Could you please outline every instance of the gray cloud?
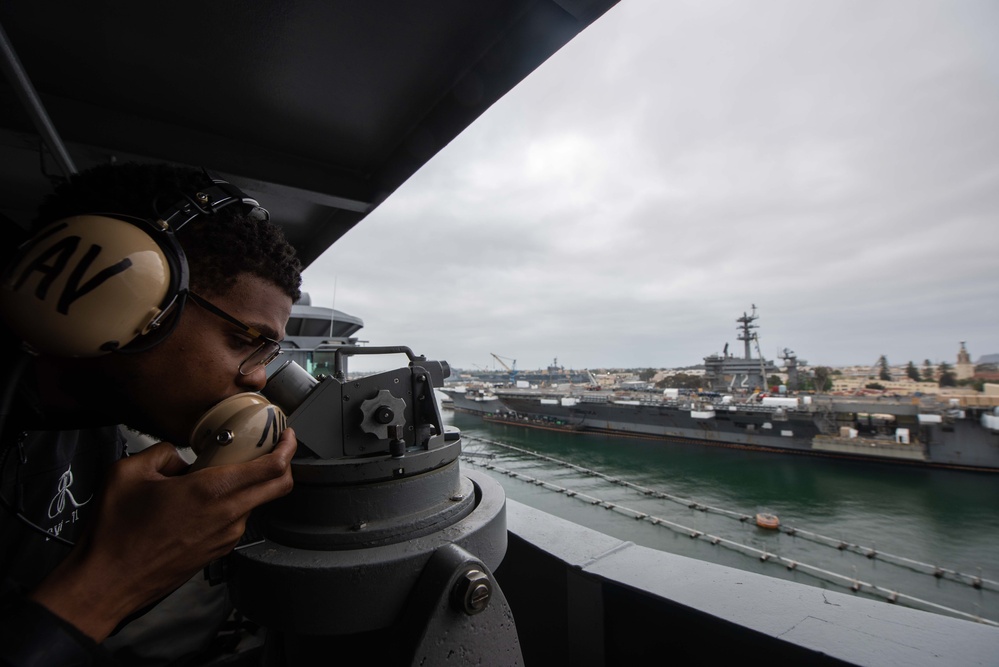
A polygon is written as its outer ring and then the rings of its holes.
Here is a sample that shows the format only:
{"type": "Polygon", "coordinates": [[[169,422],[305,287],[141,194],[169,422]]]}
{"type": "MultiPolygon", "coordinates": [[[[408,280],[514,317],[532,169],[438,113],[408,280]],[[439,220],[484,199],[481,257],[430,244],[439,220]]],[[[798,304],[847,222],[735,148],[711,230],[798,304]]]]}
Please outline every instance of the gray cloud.
{"type": "Polygon", "coordinates": [[[999,262],[999,46],[999,6],[991,2],[846,2],[664,3],[653,0],[625,0],[552,58],[496,105],[308,270],[305,285],[316,303],[331,304],[336,276],[336,307],[364,318],[363,337],[376,344],[403,344],[457,366],[494,366],[490,352],[517,359],[519,368],[545,367],[555,355],[568,367],[689,365],[735,341],[735,318],[754,303],[760,307],[761,343],[767,357],[788,346],[815,364],[871,363],[882,353],[894,362],[954,359],[959,341],[966,340],[973,355],[999,352],[999,262]]]}

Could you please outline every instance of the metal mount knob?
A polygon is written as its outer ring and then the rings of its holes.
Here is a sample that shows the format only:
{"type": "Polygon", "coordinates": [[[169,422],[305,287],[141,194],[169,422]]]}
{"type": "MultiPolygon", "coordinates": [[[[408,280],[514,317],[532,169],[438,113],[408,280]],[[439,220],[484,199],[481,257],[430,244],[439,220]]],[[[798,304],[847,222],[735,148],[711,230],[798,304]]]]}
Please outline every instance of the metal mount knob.
{"type": "Polygon", "coordinates": [[[405,425],[405,412],[406,404],[403,400],[392,395],[390,391],[382,389],[373,397],[363,402],[360,407],[364,416],[360,427],[362,431],[373,434],[380,439],[384,440],[389,438],[390,427],[405,425]]]}

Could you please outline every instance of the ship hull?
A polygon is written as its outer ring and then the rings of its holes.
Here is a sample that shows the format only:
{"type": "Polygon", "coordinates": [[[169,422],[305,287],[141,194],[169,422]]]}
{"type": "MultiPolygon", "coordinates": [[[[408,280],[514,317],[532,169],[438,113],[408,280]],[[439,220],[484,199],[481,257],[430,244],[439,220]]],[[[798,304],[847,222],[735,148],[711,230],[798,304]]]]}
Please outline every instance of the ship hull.
{"type": "Polygon", "coordinates": [[[666,441],[676,441],[768,452],[791,453],[825,457],[999,472],[999,433],[983,427],[972,414],[940,424],[917,425],[913,416],[913,442],[902,444],[889,436],[841,437],[839,429],[845,425],[858,425],[855,413],[838,412],[824,415],[812,410],[766,410],[736,405],[686,406],[636,401],[572,401],[503,392],[498,395],[515,417],[494,416],[491,420],[531,427],[640,437],[666,441]]]}

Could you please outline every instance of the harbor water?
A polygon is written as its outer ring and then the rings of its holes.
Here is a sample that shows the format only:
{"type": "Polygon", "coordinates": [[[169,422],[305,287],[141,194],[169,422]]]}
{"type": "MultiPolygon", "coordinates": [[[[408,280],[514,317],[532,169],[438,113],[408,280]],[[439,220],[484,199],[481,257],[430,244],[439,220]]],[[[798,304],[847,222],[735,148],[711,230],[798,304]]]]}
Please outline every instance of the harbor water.
{"type": "Polygon", "coordinates": [[[444,419],[463,433],[463,465],[485,472],[501,482],[509,498],[635,544],[758,573],[991,624],[999,624],[999,475],[746,451],[644,439],[534,429],[485,421],[479,417],[447,410],[444,419]],[[782,527],[777,531],[757,527],[755,516],[762,512],[778,515],[782,527]]]}

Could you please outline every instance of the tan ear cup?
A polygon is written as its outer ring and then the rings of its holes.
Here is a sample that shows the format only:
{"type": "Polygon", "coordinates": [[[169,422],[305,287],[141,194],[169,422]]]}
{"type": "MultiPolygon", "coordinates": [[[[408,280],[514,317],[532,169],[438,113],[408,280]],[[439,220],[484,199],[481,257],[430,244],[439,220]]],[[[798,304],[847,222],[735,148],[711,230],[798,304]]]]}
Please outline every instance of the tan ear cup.
{"type": "Polygon", "coordinates": [[[38,351],[58,356],[81,357],[98,356],[126,345],[143,332],[158,315],[170,286],[170,266],[161,248],[146,232],[132,223],[104,216],[87,215],[68,218],[49,226],[35,237],[4,276],[0,291],[0,312],[12,330],[38,351]]]}
{"type": "Polygon", "coordinates": [[[202,416],[191,432],[190,445],[198,457],[192,468],[198,469],[210,466],[246,462],[273,450],[286,426],[287,419],[283,411],[258,393],[241,393],[227,398],[214,406],[202,416]]]}

